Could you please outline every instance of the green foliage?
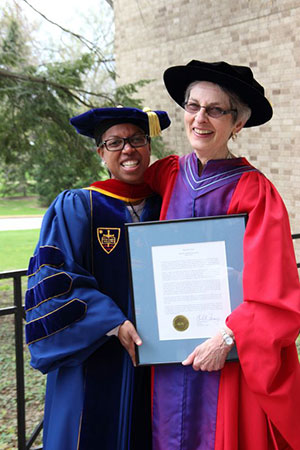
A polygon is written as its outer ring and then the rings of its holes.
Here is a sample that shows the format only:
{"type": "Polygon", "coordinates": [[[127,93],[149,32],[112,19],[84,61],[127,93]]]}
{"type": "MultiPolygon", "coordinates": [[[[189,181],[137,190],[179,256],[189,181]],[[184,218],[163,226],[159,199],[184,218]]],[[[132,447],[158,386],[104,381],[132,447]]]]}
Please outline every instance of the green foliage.
{"type": "Polygon", "coordinates": [[[24,42],[22,38],[20,27],[18,21],[12,16],[10,25],[7,31],[7,33],[2,42],[2,51],[0,57],[0,66],[12,68],[23,63],[25,61],[24,54],[25,47],[24,42]]]}
{"type": "Polygon", "coordinates": [[[117,87],[115,91],[114,102],[111,106],[115,106],[120,105],[128,107],[136,107],[142,109],[146,105],[143,105],[143,99],[135,97],[138,93],[139,88],[141,88],[145,86],[151,82],[151,80],[141,80],[134,84],[132,83],[117,87]]]}
{"type": "MultiPolygon", "coordinates": [[[[120,105],[143,108],[142,99],[138,97],[138,90],[148,84],[151,80],[144,80],[116,88],[114,80],[115,73],[107,69],[105,61],[101,62],[98,49],[87,52],[80,47],[72,58],[65,60],[62,56],[54,61],[36,64],[32,46],[29,45],[29,37],[19,16],[7,13],[1,23],[2,29],[0,40],[0,182],[1,186],[0,195],[6,196],[18,193],[25,196],[35,194],[39,196],[41,205],[47,206],[61,190],[85,186],[96,180],[106,176],[92,140],[78,135],[69,122],[70,117],[81,113],[93,107],[114,106],[120,105]],[[94,93],[87,90],[86,85],[88,80],[93,86],[98,78],[100,92],[94,93]]],[[[159,157],[164,154],[163,141],[157,141],[152,144],[153,153],[159,157]]]]}
{"type": "MultiPolygon", "coordinates": [[[[82,78],[93,62],[92,56],[84,54],[74,61],[49,63],[42,66],[26,66],[22,61],[22,67],[17,66],[27,78],[23,79],[5,78],[0,78],[0,140],[1,158],[0,165],[2,177],[2,194],[6,195],[17,191],[25,195],[33,190],[39,195],[42,204],[48,205],[61,190],[79,185],[89,184],[100,176],[103,171],[99,158],[91,151],[92,143],[87,139],[81,138],[69,124],[69,118],[77,113],[78,108],[76,99],[70,90],[74,88],[78,89],[83,85],[82,78]]],[[[0,50],[0,67],[10,68],[4,64],[13,61],[21,61],[22,43],[22,34],[14,19],[10,21],[6,36],[3,41],[0,50]]]]}
{"type": "Polygon", "coordinates": [[[162,139],[162,137],[158,136],[160,137],[155,137],[151,139],[151,153],[158,159],[160,159],[164,157],[173,153],[172,151],[167,148],[166,147],[162,139]]]}
{"type": "Polygon", "coordinates": [[[94,62],[94,58],[92,54],[82,54],[80,58],[74,61],[60,62],[56,62],[50,63],[45,66],[45,75],[49,81],[53,81],[69,87],[73,86],[78,88],[82,86],[83,82],[81,79],[81,74],[83,74],[91,68],[94,62]]]}

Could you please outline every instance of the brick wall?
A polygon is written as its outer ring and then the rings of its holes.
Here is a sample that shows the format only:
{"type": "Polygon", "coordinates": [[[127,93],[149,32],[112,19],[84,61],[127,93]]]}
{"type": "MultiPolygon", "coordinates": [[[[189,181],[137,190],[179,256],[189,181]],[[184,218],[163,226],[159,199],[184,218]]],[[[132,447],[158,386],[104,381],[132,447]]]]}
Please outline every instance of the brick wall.
{"type": "Polygon", "coordinates": [[[192,59],[211,61],[225,60],[230,63],[251,66],[256,78],[266,88],[266,94],[274,107],[274,116],[270,122],[258,128],[244,129],[230,146],[233,153],[246,157],[273,181],[283,198],[288,209],[293,232],[300,232],[300,36],[300,0],[151,0],[114,0],[115,16],[115,46],[117,78],[118,85],[143,79],[153,79],[153,82],[140,92],[146,106],[159,109],[166,109],[170,115],[173,126],[163,134],[166,144],[177,153],[189,152],[190,148],[185,136],[182,117],[184,112],[169,98],[162,81],[163,72],[168,66],[185,64],[192,59]]]}

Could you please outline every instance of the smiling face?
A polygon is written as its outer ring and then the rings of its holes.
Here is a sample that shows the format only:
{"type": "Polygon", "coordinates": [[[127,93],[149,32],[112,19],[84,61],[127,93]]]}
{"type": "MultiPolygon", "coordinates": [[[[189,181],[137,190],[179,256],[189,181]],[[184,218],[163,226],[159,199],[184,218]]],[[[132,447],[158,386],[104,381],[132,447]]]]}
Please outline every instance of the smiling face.
{"type": "MultiPolygon", "coordinates": [[[[187,136],[191,145],[195,151],[203,165],[209,160],[226,158],[228,153],[227,143],[232,134],[238,132],[244,124],[241,120],[234,122],[233,114],[227,114],[217,118],[208,117],[205,108],[201,108],[198,113],[192,114],[185,111],[184,120],[187,136]]],[[[203,106],[215,106],[225,110],[231,109],[231,107],[228,95],[216,84],[204,81],[196,84],[192,87],[189,95],[188,102],[203,106]]]]}
{"type": "MultiPolygon", "coordinates": [[[[127,141],[122,151],[116,151],[112,152],[107,150],[104,145],[98,148],[98,153],[106,164],[109,171],[110,171],[112,178],[131,184],[138,184],[143,181],[144,173],[150,162],[150,154],[151,150],[149,141],[144,147],[133,148],[127,141]]],[[[137,135],[145,134],[144,130],[133,124],[126,123],[122,124],[118,124],[111,127],[102,134],[102,142],[113,138],[128,138],[137,135]]]]}

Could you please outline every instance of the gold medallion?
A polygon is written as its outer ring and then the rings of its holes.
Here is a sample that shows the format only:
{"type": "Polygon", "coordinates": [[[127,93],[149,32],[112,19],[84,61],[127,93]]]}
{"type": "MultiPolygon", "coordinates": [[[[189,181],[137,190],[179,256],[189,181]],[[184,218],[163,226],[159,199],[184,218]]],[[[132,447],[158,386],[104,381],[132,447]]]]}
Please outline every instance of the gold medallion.
{"type": "Polygon", "coordinates": [[[178,331],[184,331],[189,327],[189,323],[188,319],[184,316],[183,315],[179,315],[175,317],[174,316],[173,323],[173,327],[178,331]]]}

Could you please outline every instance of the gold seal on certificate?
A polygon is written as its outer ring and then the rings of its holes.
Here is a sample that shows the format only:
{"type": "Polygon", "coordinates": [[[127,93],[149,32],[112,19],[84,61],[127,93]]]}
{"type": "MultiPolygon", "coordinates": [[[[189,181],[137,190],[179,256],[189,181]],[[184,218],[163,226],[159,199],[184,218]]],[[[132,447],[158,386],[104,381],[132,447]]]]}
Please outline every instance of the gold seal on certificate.
{"type": "Polygon", "coordinates": [[[178,331],[185,331],[189,326],[189,322],[187,318],[183,315],[177,315],[173,320],[173,327],[178,331]]]}

